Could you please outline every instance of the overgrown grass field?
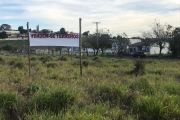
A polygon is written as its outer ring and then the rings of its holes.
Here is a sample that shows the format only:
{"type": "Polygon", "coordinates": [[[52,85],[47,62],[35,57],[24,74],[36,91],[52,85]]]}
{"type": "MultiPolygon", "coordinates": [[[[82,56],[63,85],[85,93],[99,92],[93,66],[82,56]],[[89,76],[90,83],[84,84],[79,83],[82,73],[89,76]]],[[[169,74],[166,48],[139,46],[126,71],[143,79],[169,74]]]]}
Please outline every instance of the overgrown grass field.
{"type": "Polygon", "coordinates": [[[88,57],[90,58],[83,57],[82,64],[83,62],[83,77],[80,76],[79,67],[79,58],[72,58],[57,56],[31,56],[31,76],[29,79],[28,66],[28,56],[10,56],[0,55],[0,119],[5,120],[85,120],[174,120],[180,120],[180,62],[174,62],[159,60],[150,60],[146,59],[142,60],[135,60],[115,58],[95,57],[88,57]]]}

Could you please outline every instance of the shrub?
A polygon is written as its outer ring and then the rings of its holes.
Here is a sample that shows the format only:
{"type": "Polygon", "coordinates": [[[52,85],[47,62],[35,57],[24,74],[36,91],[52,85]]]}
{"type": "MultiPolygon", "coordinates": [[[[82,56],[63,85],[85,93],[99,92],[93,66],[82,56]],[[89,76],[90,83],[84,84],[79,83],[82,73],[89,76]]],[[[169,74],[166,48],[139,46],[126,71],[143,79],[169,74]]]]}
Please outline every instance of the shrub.
{"type": "Polygon", "coordinates": [[[0,64],[4,64],[3,65],[5,64],[5,60],[1,57],[0,58],[0,64]]]}
{"type": "Polygon", "coordinates": [[[88,67],[88,62],[86,61],[82,61],[82,65],[86,67],[88,67]]]}
{"type": "Polygon", "coordinates": [[[155,89],[153,85],[151,85],[149,81],[145,79],[141,79],[136,81],[135,81],[128,87],[133,91],[138,91],[145,95],[154,95],[155,93],[155,89]]]}
{"type": "Polygon", "coordinates": [[[10,62],[9,65],[13,66],[14,64],[15,66],[15,61],[14,60],[10,62]]]}
{"type": "Polygon", "coordinates": [[[51,111],[55,113],[57,113],[62,110],[66,109],[68,106],[73,104],[75,100],[75,96],[71,91],[67,90],[64,90],[60,89],[53,92],[45,93],[40,93],[39,95],[35,96],[35,98],[32,104],[35,104],[30,107],[35,106],[36,106],[36,108],[32,108],[37,110],[40,111],[51,111]]]}
{"type": "Polygon", "coordinates": [[[37,60],[37,58],[35,57],[31,57],[32,62],[33,61],[37,60]]]}
{"type": "Polygon", "coordinates": [[[58,66],[58,64],[54,62],[50,62],[46,64],[46,67],[49,68],[54,68],[58,66]]]}
{"type": "Polygon", "coordinates": [[[99,59],[98,55],[97,57],[96,55],[93,59],[94,61],[99,59]]]}
{"type": "Polygon", "coordinates": [[[136,59],[134,62],[134,64],[135,68],[131,71],[131,74],[135,74],[136,78],[138,75],[144,75],[145,73],[145,61],[140,59],[136,59]]]}
{"type": "Polygon", "coordinates": [[[19,114],[17,109],[18,99],[16,95],[17,94],[11,93],[0,93],[0,107],[2,110],[4,118],[2,119],[13,120],[18,120],[19,114]]]}
{"type": "Polygon", "coordinates": [[[13,93],[0,93],[0,107],[6,109],[7,109],[16,104],[17,102],[17,98],[15,94],[13,93]]]}
{"type": "Polygon", "coordinates": [[[109,86],[101,86],[96,90],[94,90],[98,92],[96,94],[95,92],[94,99],[95,97],[95,102],[108,102],[112,105],[119,105],[121,107],[125,105],[125,106],[129,106],[136,100],[137,96],[137,94],[130,92],[128,92],[126,86],[125,88],[120,86],[111,87],[109,86]]]}
{"type": "Polygon", "coordinates": [[[34,95],[39,89],[39,87],[35,85],[30,85],[32,86],[28,87],[25,93],[25,95],[34,95]]]}
{"type": "Polygon", "coordinates": [[[44,63],[48,62],[54,59],[50,56],[45,56],[47,57],[40,57],[40,60],[44,63]]]}
{"type": "Polygon", "coordinates": [[[180,118],[180,111],[179,106],[177,101],[179,101],[179,96],[177,97],[173,96],[169,97],[165,96],[158,95],[160,96],[155,96],[145,97],[140,99],[136,102],[135,102],[133,106],[134,112],[138,114],[140,118],[140,119],[153,120],[167,120],[180,118]]]}
{"type": "Polygon", "coordinates": [[[15,64],[14,67],[21,69],[25,66],[23,62],[19,62],[15,64]]]}
{"type": "Polygon", "coordinates": [[[63,56],[58,59],[62,61],[66,61],[69,60],[65,57],[63,56]]]}

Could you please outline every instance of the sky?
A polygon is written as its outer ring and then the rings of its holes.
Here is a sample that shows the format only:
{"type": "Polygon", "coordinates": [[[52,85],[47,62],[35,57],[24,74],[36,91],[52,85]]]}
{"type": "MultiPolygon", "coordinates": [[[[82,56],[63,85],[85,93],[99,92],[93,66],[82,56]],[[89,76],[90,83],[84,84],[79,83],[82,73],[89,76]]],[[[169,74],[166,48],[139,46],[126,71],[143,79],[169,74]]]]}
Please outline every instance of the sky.
{"type": "Polygon", "coordinates": [[[143,31],[147,31],[151,30],[151,26],[155,20],[156,20],[163,24],[169,24],[175,27],[180,27],[180,0],[0,0],[0,24],[7,24],[11,25],[12,29],[18,29],[19,26],[23,26],[25,30],[27,22],[29,22],[29,28],[36,29],[36,26],[39,25],[40,29],[50,29],[54,31],[59,31],[63,27],[66,31],[78,33],[79,31],[79,18],[83,19],[82,20],[82,33],[86,31],[90,31],[90,33],[96,32],[96,25],[92,22],[100,22],[98,25],[98,29],[102,30],[114,36],[121,34],[124,32],[130,37],[134,37],[141,36],[143,31]]]}

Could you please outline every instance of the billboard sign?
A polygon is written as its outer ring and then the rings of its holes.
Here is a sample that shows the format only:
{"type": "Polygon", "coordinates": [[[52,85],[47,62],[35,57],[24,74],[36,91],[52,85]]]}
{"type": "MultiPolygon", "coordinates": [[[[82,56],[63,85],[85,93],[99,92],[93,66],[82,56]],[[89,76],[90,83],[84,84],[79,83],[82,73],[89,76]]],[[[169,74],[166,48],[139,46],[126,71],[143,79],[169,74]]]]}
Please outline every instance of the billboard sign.
{"type": "Polygon", "coordinates": [[[31,33],[29,33],[29,38],[30,46],[72,46],[79,47],[79,35],[78,33],[70,34],[53,34],[55,33],[47,34],[31,33]]]}

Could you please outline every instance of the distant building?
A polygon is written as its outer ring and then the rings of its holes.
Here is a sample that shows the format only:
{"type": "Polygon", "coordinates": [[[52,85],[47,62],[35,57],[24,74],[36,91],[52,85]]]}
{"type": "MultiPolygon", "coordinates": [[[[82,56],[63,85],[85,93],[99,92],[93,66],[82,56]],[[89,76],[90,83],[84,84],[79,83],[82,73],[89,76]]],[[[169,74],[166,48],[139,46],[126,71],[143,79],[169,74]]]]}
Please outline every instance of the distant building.
{"type": "Polygon", "coordinates": [[[16,30],[6,31],[7,30],[4,30],[0,31],[1,32],[6,32],[6,33],[8,36],[8,38],[14,38],[19,36],[20,32],[21,31],[16,30]]]}
{"type": "MultiPolygon", "coordinates": [[[[143,51],[146,52],[147,55],[158,54],[159,54],[160,48],[154,43],[148,44],[146,47],[143,42],[138,42],[130,45],[129,46],[129,53],[132,54],[135,52],[143,51]]],[[[169,50],[168,51],[169,43],[166,43],[164,48],[163,48],[161,53],[163,54],[167,54],[167,53],[169,50]]]]}

